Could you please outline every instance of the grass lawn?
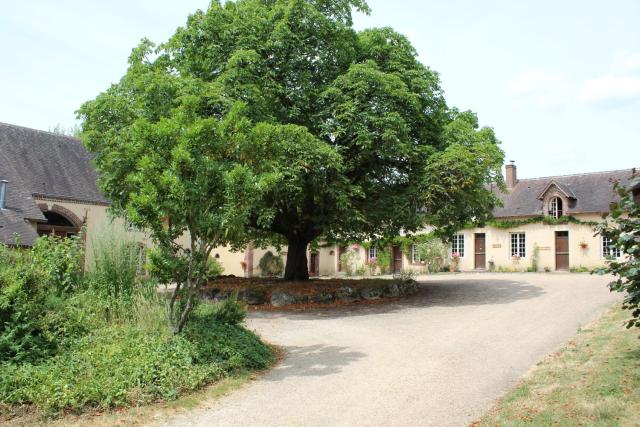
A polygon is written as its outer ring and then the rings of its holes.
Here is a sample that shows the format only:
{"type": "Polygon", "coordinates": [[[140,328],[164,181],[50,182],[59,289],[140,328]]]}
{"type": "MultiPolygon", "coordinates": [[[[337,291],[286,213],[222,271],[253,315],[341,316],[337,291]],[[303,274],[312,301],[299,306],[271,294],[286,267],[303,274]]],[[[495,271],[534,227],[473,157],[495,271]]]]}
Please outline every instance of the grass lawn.
{"type": "Polygon", "coordinates": [[[631,315],[616,305],[595,322],[580,330],[576,338],[559,351],[543,360],[518,386],[499,401],[479,422],[473,423],[473,426],[576,425],[603,426],[640,426],[640,330],[625,330],[624,323],[631,315]]]}

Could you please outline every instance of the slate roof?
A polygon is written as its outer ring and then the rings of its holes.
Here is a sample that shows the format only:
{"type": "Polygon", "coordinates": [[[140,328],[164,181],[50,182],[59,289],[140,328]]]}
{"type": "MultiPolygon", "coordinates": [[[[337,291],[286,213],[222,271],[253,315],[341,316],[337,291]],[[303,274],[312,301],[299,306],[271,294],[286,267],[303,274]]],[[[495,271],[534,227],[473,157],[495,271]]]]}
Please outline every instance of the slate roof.
{"type": "Polygon", "coordinates": [[[91,162],[91,156],[77,138],[47,132],[4,123],[0,123],[0,180],[5,179],[9,181],[7,193],[7,209],[0,214],[0,243],[14,243],[14,232],[21,236],[22,243],[27,245],[37,237],[32,228],[24,220],[47,221],[32,197],[36,196],[78,201],[90,204],[110,204],[97,187],[97,174],[91,162]]]}
{"type": "Polygon", "coordinates": [[[545,214],[542,198],[545,192],[555,185],[563,193],[573,200],[570,206],[565,206],[565,214],[569,215],[583,213],[603,213],[608,212],[610,203],[617,199],[613,192],[613,181],[618,181],[624,185],[635,172],[631,169],[613,171],[589,173],[518,180],[515,186],[506,193],[497,192],[498,197],[502,200],[504,206],[496,208],[493,213],[495,218],[505,218],[523,216],[539,216],[545,214]]]}

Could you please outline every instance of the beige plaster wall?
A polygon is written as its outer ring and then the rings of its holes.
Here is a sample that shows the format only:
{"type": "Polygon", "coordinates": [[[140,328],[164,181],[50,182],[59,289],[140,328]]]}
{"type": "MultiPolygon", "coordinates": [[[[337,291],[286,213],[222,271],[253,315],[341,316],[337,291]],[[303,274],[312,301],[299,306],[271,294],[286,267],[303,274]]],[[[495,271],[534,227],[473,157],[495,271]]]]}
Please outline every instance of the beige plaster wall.
{"type": "MultiPolygon", "coordinates": [[[[33,198],[39,204],[47,204],[49,210],[55,205],[60,206],[70,211],[78,217],[81,221],[85,221],[86,225],[86,235],[85,246],[86,250],[85,261],[85,266],[89,268],[91,264],[94,243],[96,238],[102,231],[106,227],[112,225],[116,227],[125,227],[125,222],[119,218],[113,218],[107,211],[108,207],[103,205],[95,205],[84,203],[45,198],[33,198]]],[[[142,243],[146,245],[150,245],[150,239],[146,233],[137,231],[129,231],[133,236],[142,243]]]]}
{"type": "MultiPolygon", "coordinates": [[[[465,237],[465,256],[460,261],[459,268],[463,271],[474,270],[474,233],[486,233],[486,260],[488,269],[489,261],[494,261],[496,268],[505,267],[510,269],[525,270],[531,265],[531,260],[534,253],[534,245],[537,244],[539,251],[538,269],[542,271],[546,268],[552,271],[556,270],[555,261],[555,231],[569,231],[569,266],[593,268],[604,264],[605,260],[601,255],[601,236],[594,236],[593,227],[581,224],[546,225],[541,223],[534,223],[510,229],[499,229],[488,227],[465,230],[461,232],[465,237]],[[510,233],[525,232],[525,244],[526,256],[517,262],[510,257],[510,233]],[[585,243],[587,247],[583,249],[580,243],[585,243]]],[[[601,216],[597,214],[581,214],[573,216],[583,221],[601,221],[601,216]]]]}

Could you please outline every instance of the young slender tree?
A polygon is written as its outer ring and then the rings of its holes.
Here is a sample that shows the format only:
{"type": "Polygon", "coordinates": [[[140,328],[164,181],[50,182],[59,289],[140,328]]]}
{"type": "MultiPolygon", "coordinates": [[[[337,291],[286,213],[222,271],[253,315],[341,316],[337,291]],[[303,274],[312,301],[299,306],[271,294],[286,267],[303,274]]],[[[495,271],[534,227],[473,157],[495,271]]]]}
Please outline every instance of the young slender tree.
{"type": "MultiPolygon", "coordinates": [[[[194,150],[198,145],[214,146],[230,171],[239,168],[254,183],[249,194],[235,194],[241,199],[251,199],[251,205],[233,225],[245,225],[239,244],[249,238],[258,244],[278,242],[287,244],[286,280],[308,280],[307,252],[308,244],[318,238],[352,240],[396,235],[402,230],[414,232],[429,222],[448,233],[472,219],[484,219],[496,201],[489,185],[499,179],[503,155],[491,129],[479,129],[475,115],[447,108],[437,74],[418,61],[416,51],[405,37],[386,27],[358,32],[353,28],[352,10],[370,11],[363,0],[242,0],[212,3],[207,11],[197,11],[166,43],[153,50],[148,42],[142,43],[124,80],[107,92],[110,102],[98,116],[85,113],[105,101],[100,97],[84,108],[87,129],[96,130],[88,147],[101,153],[103,141],[114,138],[137,147],[136,121],[141,117],[150,127],[159,127],[187,102],[189,114],[179,125],[180,133],[203,121],[215,131],[192,139],[190,133],[181,134],[194,150]],[[137,68],[151,69],[163,79],[146,81],[134,91],[125,86],[137,68]],[[212,135],[225,142],[214,144],[212,135]]],[[[141,155],[123,150],[114,155],[99,154],[98,165],[110,175],[113,162],[121,156],[128,165],[123,171],[136,170],[141,155]]],[[[112,187],[110,198],[127,198],[128,172],[102,181],[112,187]]],[[[218,190],[199,187],[200,202],[220,200],[218,190]]],[[[238,231],[222,234],[235,241],[238,231]]]]}

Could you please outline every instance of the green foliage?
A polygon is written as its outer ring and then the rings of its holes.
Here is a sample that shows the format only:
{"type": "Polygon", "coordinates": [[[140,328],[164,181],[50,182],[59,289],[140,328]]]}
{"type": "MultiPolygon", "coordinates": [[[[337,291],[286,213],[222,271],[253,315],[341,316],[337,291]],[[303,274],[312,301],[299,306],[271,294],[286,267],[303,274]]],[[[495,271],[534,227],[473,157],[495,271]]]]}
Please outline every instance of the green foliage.
{"type": "Polygon", "coordinates": [[[590,269],[586,267],[581,265],[582,266],[571,266],[569,270],[572,273],[583,273],[590,272],[590,269]]]}
{"type": "Polygon", "coordinates": [[[414,281],[418,275],[418,271],[411,269],[403,269],[401,270],[393,276],[398,279],[399,279],[404,282],[407,281],[414,281]]]}
{"type": "Polygon", "coordinates": [[[475,223],[481,224],[490,218],[492,210],[499,202],[490,187],[503,188],[501,169],[505,158],[493,130],[487,127],[479,129],[477,116],[470,111],[460,112],[454,109],[450,113],[450,119],[443,128],[444,149],[435,153],[425,162],[426,166],[422,182],[422,207],[426,213],[426,223],[436,226],[435,234],[447,237],[461,229],[471,220],[475,223]]]}
{"type": "MultiPolygon", "coordinates": [[[[132,316],[135,310],[135,302],[142,294],[149,291],[147,283],[142,276],[144,267],[143,263],[145,249],[133,236],[121,227],[111,224],[92,236],[92,249],[91,267],[87,275],[87,281],[92,290],[96,293],[98,302],[107,319],[127,317],[132,316]]],[[[152,286],[153,282],[148,285],[152,286]]]]}
{"type": "Polygon", "coordinates": [[[386,246],[384,247],[379,247],[377,253],[376,261],[378,266],[383,274],[385,274],[389,272],[391,268],[392,258],[390,248],[386,246]]]}
{"type": "Polygon", "coordinates": [[[428,239],[415,244],[416,246],[416,251],[418,252],[420,259],[424,261],[426,268],[429,273],[436,273],[441,271],[447,262],[448,258],[448,247],[442,240],[430,235],[428,239]]]}
{"type": "MultiPolygon", "coordinates": [[[[272,364],[273,356],[269,349],[252,333],[240,327],[217,322],[212,314],[214,310],[207,304],[201,304],[194,312],[193,320],[181,335],[172,335],[156,324],[154,328],[142,327],[135,323],[114,324],[105,326],[78,340],[55,356],[39,364],[2,364],[0,372],[0,402],[15,404],[33,404],[51,414],[67,410],[81,410],[87,407],[108,408],[143,404],[158,399],[172,399],[187,391],[196,389],[235,371],[263,369],[272,364]]],[[[163,312],[161,305],[155,305],[153,310],[163,312]]]]}
{"type": "Polygon", "coordinates": [[[627,327],[640,327],[640,203],[634,199],[632,188],[640,189],[640,176],[630,178],[627,188],[615,182],[614,189],[620,200],[612,204],[610,208],[610,214],[611,220],[605,220],[598,228],[598,233],[612,241],[614,247],[618,248],[623,256],[621,259],[610,259],[606,267],[597,269],[596,272],[602,274],[613,274],[618,278],[608,286],[613,291],[626,293],[622,308],[631,310],[632,319],[627,323],[627,327]]]}
{"type": "Polygon", "coordinates": [[[31,254],[33,264],[38,266],[40,274],[43,274],[42,280],[55,289],[56,293],[59,295],[73,291],[79,284],[82,273],[84,260],[82,244],[77,236],[66,239],[62,239],[54,236],[43,236],[38,239],[32,249],[31,254]]]}
{"type": "Polygon", "coordinates": [[[360,277],[365,277],[366,275],[366,268],[363,264],[355,269],[355,275],[362,276],[360,277]]]}
{"type": "Polygon", "coordinates": [[[537,272],[538,270],[539,258],[539,254],[540,250],[538,244],[534,243],[532,256],[531,257],[531,271],[533,272],[537,272]]]}
{"type": "Polygon", "coordinates": [[[281,257],[273,254],[271,251],[267,251],[261,258],[259,262],[259,267],[261,271],[261,275],[264,277],[280,277],[284,270],[284,265],[281,257]]]}
{"type": "Polygon", "coordinates": [[[519,220],[518,219],[510,220],[499,220],[493,219],[485,222],[486,224],[499,229],[507,229],[520,227],[526,225],[537,223],[541,223],[547,225],[574,224],[585,225],[595,227],[600,223],[597,222],[580,220],[572,216],[563,216],[558,218],[554,218],[549,216],[538,216],[519,220]]]}
{"type": "Polygon", "coordinates": [[[214,279],[217,277],[221,276],[224,271],[224,267],[222,265],[218,260],[214,258],[210,258],[208,261],[207,266],[207,270],[206,277],[209,279],[214,279]]]}
{"type": "Polygon", "coordinates": [[[236,325],[243,323],[247,315],[247,308],[246,304],[238,300],[238,294],[234,293],[231,297],[224,300],[213,305],[212,315],[216,322],[223,324],[236,325]]]}
{"type": "Polygon", "coordinates": [[[165,43],[157,46],[145,39],[133,52],[124,78],[78,110],[83,123],[83,140],[96,157],[103,191],[134,224],[150,230],[168,265],[183,263],[191,266],[175,272],[191,299],[199,285],[209,247],[230,244],[239,248],[250,239],[260,243],[286,240],[288,244],[286,279],[307,279],[306,247],[317,238],[357,240],[398,235],[400,230],[415,231],[428,222],[440,228],[443,235],[460,228],[472,218],[484,219],[497,201],[488,187],[500,181],[501,151],[492,129],[480,128],[475,114],[447,108],[437,73],[422,64],[408,39],[389,28],[375,28],[357,32],[353,27],[352,10],[369,11],[365,0],[304,1],[276,0],[213,1],[205,12],[198,11],[165,43]],[[193,246],[188,253],[171,243],[188,230],[193,246]]]}
{"type": "Polygon", "coordinates": [[[274,360],[271,351],[254,334],[239,326],[246,316],[246,308],[234,299],[218,305],[200,304],[195,310],[192,321],[180,335],[171,334],[164,326],[165,309],[152,284],[144,285],[138,275],[140,266],[139,247],[112,232],[114,240],[104,240],[95,246],[92,271],[83,278],[79,271],[83,253],[78,240],[67,240],[49,237],[41,238],[32,249],[0,247],[0,404],[17,405],[32,404],[50,414],[95,407],[100,409],[142,404],[157,399],[170,399],[239,370],[265,369],[274,360]],[[110,310],[108,318],[104,316],[106,307],[110,310]]]}
{"type": "Polygon", "coordinates": [[[6,361],[19,362],[37,361],[55,352],[65,337],[72,337],[85,328],[85,319],[75,313],[73,303],[78,301],[69,292],[80,289],[82,251],[76,238],[67,240],[53,237],[45,237],[40,239],[32,250],[17,248],[12,249],[0,244],[0,364],[6,361]]]}
{"type": "Polygon", "coordinates": [[[354,265],[356,253],[352,248],[348,248],[344,253],[340,255],[339,261],[344,271],[347,276],[351,276],[354,272],[355,268],[354,269],[354,265]]]}

